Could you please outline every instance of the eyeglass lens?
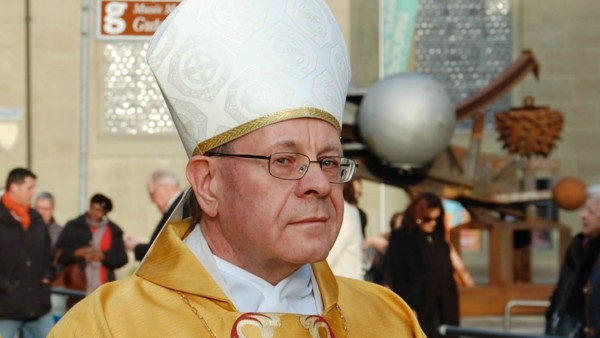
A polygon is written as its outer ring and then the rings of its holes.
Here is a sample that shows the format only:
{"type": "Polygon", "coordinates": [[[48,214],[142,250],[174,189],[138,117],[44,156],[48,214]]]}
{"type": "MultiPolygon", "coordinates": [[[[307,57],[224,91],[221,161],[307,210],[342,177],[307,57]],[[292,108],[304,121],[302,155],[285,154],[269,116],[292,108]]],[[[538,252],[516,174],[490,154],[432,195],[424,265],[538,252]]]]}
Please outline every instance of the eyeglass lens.
{"type": "Polygon", "coordinates": [[[419,218],[416,220],[418,224],[425,223],[427,223],[436,219],[437,218],[428,217],[429,216],[425,217],[419,218]]]}
{"type": "Polygon", "coordinates": [[[305,155],[297,153],[273,153],[269,163],[270,174],[278,178],[295,180],[303,177],[306,173],[311,163],[318,163],[322,171],[328,178],[331,183],[345,183],[352,177],[355,165],[353,161],[347,158],[334,156],[326,157],[318,161],[312,161],[305,155]]]}

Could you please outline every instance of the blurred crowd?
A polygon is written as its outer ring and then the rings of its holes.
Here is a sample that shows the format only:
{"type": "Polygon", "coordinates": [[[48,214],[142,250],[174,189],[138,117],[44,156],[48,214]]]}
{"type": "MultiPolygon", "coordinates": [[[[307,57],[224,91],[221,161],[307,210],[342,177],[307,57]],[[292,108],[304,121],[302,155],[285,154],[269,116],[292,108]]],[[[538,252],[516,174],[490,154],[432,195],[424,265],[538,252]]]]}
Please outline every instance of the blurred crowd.
{"type": "Polygon", "coordinates": [[[25,168],[16,168],[10,171],[6,180],[6,188],[0,189],[0,283],[0,337],[14,337],[17,333],[24,337],[45,337],[53,326],[67,310],[104,283],[116,280],[115,271],[129,263],[127,251],[131,251],[136,260],[142,260],[148,249],[182,196],[179,180],[171,171],[161,169],[154,171],[147,180],[147,189],[151,200],[163,214],[148,243],[144,243],[132,235],[125,237],[122,228],[108,217],[114,206],[111,198],[101,193],[94,194],[90,199],[87,211],[66,222],[63,227],[54,217],[56,204],[54,195],[46,190],[36,194],[36,174],[25,168]],[[62,291],[51,293],[51,287],[62,291]]]}
{"type": "MultiPolygon", "coordinates": [[[[44,191],[36,194],[36,175],[26,168],[15,168],[8,174],[5,190],[0,190],[0,279],[9,293],[0,293],[0,335],[12,338],[18,331],[25,337],[43,337],[69,308],[103,284],[116,279],[115,270],[128,263],[128,250],[137,261],[142,260],[183,195],[180,182],[172,172],[162,169],[154,171],[147,180],[147,193],[162,215],[147,244],[132,235],[125,236],[122,228],[108,217],[114,203],[106,194],[96,193],[90,198],[88,210],[62,225],[54,217],[55,199],[51,192],[44,191]],[[66,289],[77,292],[69,295],[51,294],[50,287],[66,289]]],[[[460,256],[449,240],[449,228],[470,221],[468,212],[457,203],[428,192],[416,194],[405,209],[394,212],[389,221],[389,232],[366,237],[367,215],[359,206],[362,189],[361,179],[355,178],[344,186],[344,217],[340,233],[327,259],[334,275],[365,280],[385,286],[401,296],[415,313],[427,337],[438,337],[437,327],[442,324],[460,325],[458,286],[473,286],[474,282],[460,256]]],[[[565,256],[558,281],[547,312],[546,334],[576,337],[594,337],[600,322],[600,292],[595,291],[600,282],[600,185],[593,185],[587,188],[588,200],[580,212],[582,230],[574,236],[565,256]]],[[[186,207],[185,216],[190,215],[186,207]]]]}

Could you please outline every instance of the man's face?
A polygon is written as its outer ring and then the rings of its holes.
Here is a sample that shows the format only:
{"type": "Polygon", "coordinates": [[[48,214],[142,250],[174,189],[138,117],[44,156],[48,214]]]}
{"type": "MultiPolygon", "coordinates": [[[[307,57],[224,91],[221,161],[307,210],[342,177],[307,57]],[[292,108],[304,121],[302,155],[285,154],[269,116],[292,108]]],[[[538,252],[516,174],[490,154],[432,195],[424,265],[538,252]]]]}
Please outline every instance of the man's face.
{"type": "Polygon", "coordinates": [[[52,218],[54,210],[54,207],[49,199],[42,198],[35,200],[35,208],[41,215],[43,219],[46,224],[49,224],[52,218]]]}
{"type": "Polygon", "coordinates": [[[592,237],[596,236],[600,234],[600,201],[593,199],[588,199],[584,207],[581,211],[579,215],[582,223],[582,234],[592,237]]]}
{"type": "Polygon", "coordinates": [[[156,185],[149,181],[147,187],[148,193],[152,203],[156,205],[160,212],[165,212],[168,201],[168,199],[165,193],[165,185],[156,185]]]}
{"type": "MultiPolygon", "coordinates": [[[[271,176],[268,171],[268,161],[259,159],[211,157],[219,169],[218,213],[222,234],[228,246],[223,258],[243,268],[257,266],[267,271],[272,268],[279,268],[283,265],[290,267],[298,267],[304,264],[325,259],[337,236],[342,222],[343,212],[342,184],[331,184],[316,162],[311,164],[305,176],[299,180],[283,180],[271,176]]],[[[289,120],[262,128],[234,141],[232,153],[241,154],[269,155],[276,152],[295,152],[305,154],[313,161],[328,156],[342,156],[342,151],[338,131],[330,124],[324,121],[308,118],[289,120]]]]}
{"type": "Polygon", "coordinates": [[[30,206],[34,195],[35,195],[36,181],[33,177],[26,177],[22,184],[16,183],[12,183],[10,187],[8,192],[10,197],[16,202],[21,205],[26,206],[30,206]]]}

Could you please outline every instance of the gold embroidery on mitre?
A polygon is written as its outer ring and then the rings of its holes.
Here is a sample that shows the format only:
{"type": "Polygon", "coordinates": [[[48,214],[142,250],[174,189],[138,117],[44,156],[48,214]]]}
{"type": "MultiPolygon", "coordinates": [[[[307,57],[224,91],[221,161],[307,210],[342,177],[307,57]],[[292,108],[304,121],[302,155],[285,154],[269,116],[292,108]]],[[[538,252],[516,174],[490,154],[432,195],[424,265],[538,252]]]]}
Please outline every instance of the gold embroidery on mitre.
{"type": "Polygon", "coordinates": [[[264,116],[230,129],[222,133],[208,139],[198,144],[194,150],[192,155],[200,155],[210,150],[222,145],[263,127],[279,122],[292,119],[303,118],[316,118],[324,120],[332,124],[336,129],[341,130],[340,122],[331,114],[318,108],[295,108],[297,109],[287,110],[264,116]]]}

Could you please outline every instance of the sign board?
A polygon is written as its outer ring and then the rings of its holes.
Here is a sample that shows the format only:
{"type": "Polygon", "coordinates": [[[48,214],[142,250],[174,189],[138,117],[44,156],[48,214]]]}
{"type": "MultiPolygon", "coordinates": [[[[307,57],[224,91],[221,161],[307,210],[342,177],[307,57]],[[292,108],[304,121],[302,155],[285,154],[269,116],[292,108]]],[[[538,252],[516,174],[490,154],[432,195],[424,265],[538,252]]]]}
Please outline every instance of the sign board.
{"type": "Polygon", "coordinates": [[[98,13],[97,26],[98,38],[105,40],[142,40],[149,39],[155,32],[159,26],[181,1],[131,1],[98,0],[97,13],[98,13]]]}
{"type": "Polygon", "coordinates": [[[21,110],[20,108],[12,107],[0,107],[0,121],[17,121],[21,119],[21,114],[22,116],[21,110]]]}

